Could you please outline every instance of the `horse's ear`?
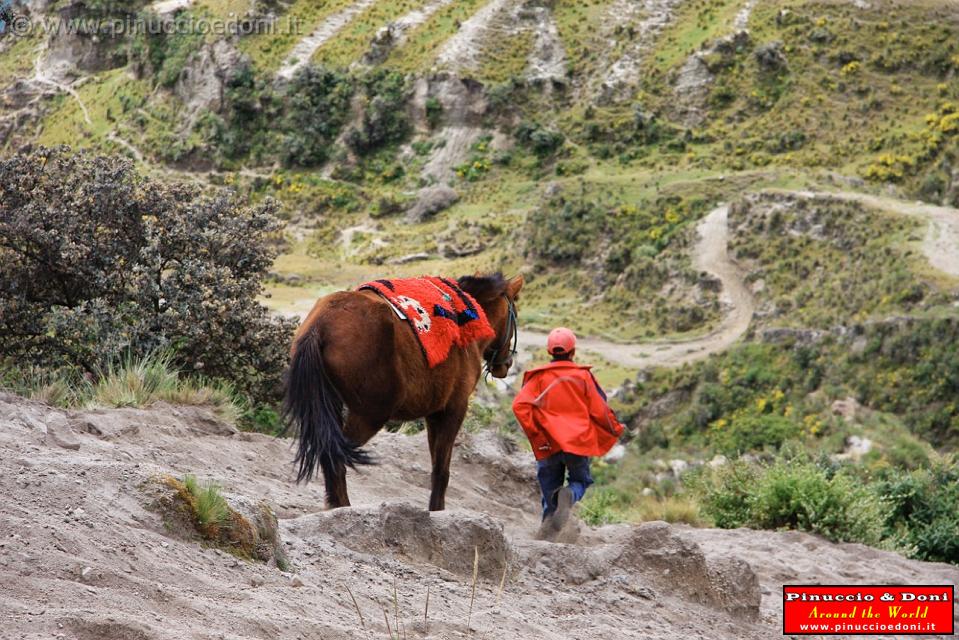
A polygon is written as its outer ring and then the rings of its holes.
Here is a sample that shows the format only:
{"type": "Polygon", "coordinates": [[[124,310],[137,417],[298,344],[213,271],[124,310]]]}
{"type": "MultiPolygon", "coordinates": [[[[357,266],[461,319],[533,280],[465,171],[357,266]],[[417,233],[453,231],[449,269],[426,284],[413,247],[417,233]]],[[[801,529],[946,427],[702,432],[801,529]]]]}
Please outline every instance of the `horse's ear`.
{"type": "Polygon", "coordinates": [[[525,281],[522,275],[518,275],[509,281],[507,285],[507,294],[510,299],[516,300],[519,293],[525,283],[525,281]]]}

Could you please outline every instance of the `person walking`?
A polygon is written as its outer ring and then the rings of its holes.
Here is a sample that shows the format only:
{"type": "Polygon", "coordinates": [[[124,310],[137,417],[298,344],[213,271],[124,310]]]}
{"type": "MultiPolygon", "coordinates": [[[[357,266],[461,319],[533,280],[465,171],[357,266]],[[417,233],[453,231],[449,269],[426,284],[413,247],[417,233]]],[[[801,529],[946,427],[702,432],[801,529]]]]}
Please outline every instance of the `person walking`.
{"type": "Polygon", "coordinates": [[[572,505],[582,499],[587,489],[593,482],[590,472],[590,457],[605,455],[617,442],[624,429],[607,403],[607,396],[591,372],[591,366],[574,363],[576,336],[569,328],[560,327],[552,330],[547,338],[547,349],[552,359],[549,363],[528,371],[524,375],[522,387],[512,405],[514,414],[530,441],[538,467],[537,475],[542,494],[543,536],[560,531],[568,519],[572,505]]]}

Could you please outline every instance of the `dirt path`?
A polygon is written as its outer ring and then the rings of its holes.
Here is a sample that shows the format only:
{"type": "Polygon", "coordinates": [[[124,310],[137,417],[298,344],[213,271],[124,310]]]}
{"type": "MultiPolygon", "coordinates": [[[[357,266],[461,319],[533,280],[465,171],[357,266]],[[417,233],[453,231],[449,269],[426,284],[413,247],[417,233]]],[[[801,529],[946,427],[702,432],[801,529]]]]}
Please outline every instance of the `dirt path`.
{"type": "Polygon", "coordinates": [[[761,640],[781,636],[782,583],[956,584],[958,567],[910,560],[860,545],[833,544],[815,536],[792,532],[692,529],[659,522],[583,529],[576,544],[554,544],[531,539],[539,521],[534,459],[489,431],[461,435],[453,459],[447,513],[426,513],[430,471],[427,437],[380,433],[369,444],[379,465],[347,473],[353,508],[323,511],[323,483],[295,484],[289,440],[237,432],[202,408],[159,405],[151,409],[63,411],[0,393],[0,637],[23,640],[211,640],[407,638],[430,640],[592,640],[599,637],[620,640],[761,640]],[[252,505],[264,499],[276,513],[288,571],[206,547],[157,510],[156,480],[162,473],[216,481],[230,499],[252,505]],[[478,580],[471,578],[476,555],[478,580]]]}
{"type": "Polygon", "coordinates": [[[928,223],[926,234],[922,244],[922,252],[933,267],[947,274],[959,277],[959,209],[928,204],[920,202],[909,202],[886,197],[850,192],[802,192],[811,196],[830,197],[857,202],[870,207],[896,213],[901,215],[924,218],[928,223]]]}
{"type": "Polygon", "coordinates": [[[397,47],[405,41],[406,35],[410,30],[424,23],[435,13],[439,10],[454,1],[452,0],[432,0],[423,6],[412,10],[395,20],[392,24],[393,48],[397,47]]]}
{"type": "MultiPolygon", "coordinates": [[[[755,309],[755,300],[743,280],[744,274],[727,254],[728,235],[727,220],[729,207],[721,206],[704,218],[698,228],[699,240],[693,249],[693,262],[696,269],[710,273],[722,282],[721,301],[729,310],[719,327],[707,335],[687,341],[660,341],[636,344],[622,344],[596,338],[584,337],[579,339],[580,350],[594,353],[615,364],[628,367],[678,366],[727,349],[747,330],[755,309]]],[[[933,268],[959,278],[959,209],[852,192],[795,192],[810,197],[825,197],[857,202],[867,206],[903,215],[921,217],[929,222],[922,246],[923,253],[933,268]]],[[[547,335],[531,330],[521,330],[520,345],[524,349],[542,350],[547,335]]]]}
{"type": "Polygon", "coordinates": [[[749,20],[758,0],[746,0],[746,1],[736,16],[733,23],[733,28],[735,31],[739,31],[747,29],[749,20]]]}
{"type": "Polygon", "coordinates": [[[306,37],[298,42],[283,63],[277,74],[281,78],[290,79],[297,70],[309,62],[314,53],[357,15],[373,5],[375,0],[359,0],[339,11],[325,18],[319,26],[306,37]]]}
{"type": "Polygon", "coordinates": [[[449,68],[455,71],[470,69],[476,65],[477,57],[482,51],[483,42],[496,30],[508,27],[510,21],[505,19],[507,10],[516,8],[517,0],[491,0],[462,24],[459,29],[443,46],[437,58],[438,65],[449,68]]]}
{"type": "MultiPolygon", "coordinates": [[[[722,285],[721,301],[728,311],[718,327],[707,335],[686,341],[668,340],[636,344],[622,344],[584,336],[578,340],[580,350],[594,353],[613,363],[628,367],[643,368],[658,366],[678,366],[727,349],[747,330],[755,309],[755,302],[743,279],[744,275],[727,254],[728,236],[728,206],[724,205],[715,209],[702,220],[697,228],[699,238],[691,253],[695,269],[707,272],[719,279],[722,285]]],[[[546,334],[527,330],[520,330],[521,347],[541,350],[545,344],[546,334]]]]}
{"type": "MultiPolygon", "coordinates": [[[[682,0],[645,0],[641,7],[642,17],[635,25],[636,35],[631,40],[622,55],[608,66],[606,72],[598,77],[601,81],[601,94],[607,98],[615,100],[629,98],[642,70],[642,64],[658,33],[672,20],[674,12],[682,0]]],[[[628,14],[636,13],[635,3],[628,3],[633,6],[628,10],[628,14]]],[[[612,24],[619,24],[615,14],[611,13],[612,24]]]]}
{"type": "MultiPolygon", "coordinates": [[[[44,57],[49,48],[49,44],[46,40],[38,49],[33,62],[34,74],[27,82],[46,85],[54,88],[61,92],[69,94],[77,103],[82,112],[84,120],[87,125],[92,125],[92,121],[90,117],[89,112],[84,102],[72,85],[64,84],[54,79],[50,74],[50,69],[44,63],[44,57]]],[[[81,83],[87,80],[87,76],[75,80],[73,84],[81,83]]]]}

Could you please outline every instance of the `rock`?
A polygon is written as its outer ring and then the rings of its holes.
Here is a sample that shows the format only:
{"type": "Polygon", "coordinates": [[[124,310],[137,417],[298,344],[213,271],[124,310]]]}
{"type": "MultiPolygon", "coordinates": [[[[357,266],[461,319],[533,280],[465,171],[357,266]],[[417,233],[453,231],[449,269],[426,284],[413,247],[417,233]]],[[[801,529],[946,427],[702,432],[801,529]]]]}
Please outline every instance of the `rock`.
{"type": "MultiPolygon", "coordinates": [[[[546,542],[536,542],[534,546],[525,549],[524,556],[519,560],[529,573],[573,585],[581,585],[602,577],[613,567],[600,551],[586,547],[546,542]]],[[[630,580],[625,575],[616,579],[630,580]]]]}
{"type": "Polygon", "coordinates": [[[701,603],[721,609],[752,620],[758,619],[761,599],[758,578],[747,562],[732,557],[720,556],[707,558],[698,544],[677,534],[672,526],[664,522],[651,522],[640,525],[631,531],[624,543],[618,566],[633,568],[647,576],[658,589],[672,592],[701,603]]]}
{"type": "Polygon", "coordinates": [[[407,210],[406,217],[409,222],[420,222],[446,209],[456,203],[460,197],[458,192],[453,188],[443,185],[437,185],[430,187],[425,187],[418,192],[415,200],[411,207],[407,210]]]}
{"type": "Polygon", "coordinates": [[[559,182],[552,181],[547,184],[544,189],[544,195],[547,199],[551,199],[556,197],[562,194],[563,190],[562,186],[559,182]]]}
{"type": "Polygon", "coordinates": [[[269,504],[261,500],[254,500],[245,496],[229,494],[224,494],[229,506],[251,525],[251,535],[242,542],[252,550],[252,558],[266,563],[281,566],[289,562],[280,537],[277,518],[269,504]]]}
{"type": "Polygon", "coordinates": [[[499,583],[513,553],[512,547],[506,537],[501,523],[484,514],[466,511],[450,511],[432,512],[404,503],[386,503],[376,508],[338,509],[301,518],[302,526],[309,533],[328,536],[352,550],[375,554],[390,554],[413,561],[431,564],[467,579],[471,579],[474,566],[474,554],[478,552],[478,576],[487,581],[499,583]]]}
{"type": "Polygon", "coordinates": [[[855,422],[861,406],[855,398],[850,396],[842,400],[837,400],[832,403],[831,410],[833,414],[841,416],[846,422],[855,422]]]}
{"type": "Polygon", "coordinates": [[[428,260],[432,257],[431,254],[424,252],[418,252],[397,257],[386,261],[386,264],[397,265],[407,264],[413,262],[428,260]]]}
{"type": "Polygon", "coordinates": [[[290,580],[290,586],[296,588],[304,586],[304,583],[298,574],[294,574],[290,580]]]}
{"type": "Polygon", "coordinates": [[[674,459],[669,461],[669,467],[674,476],[677,477],[681,476],[689,467],[689,465],[686,461],[679,459],[674,459]]]}
{"type": "Polygon", "coordinates": [[[626,448],[623,444],[617,444],[602,458],[609,463],[615,463],[620,461],[625,456],[626,448]]]}
{"type": "Polygon", "coordinates": [[[721,454],[717,454],[707,463],[710,468],[718,468],[723,466],[727,464],[728,460],[725,456],[721,454]]]}
{"type": "Polygon", "coordinates": [[[707,557],[707,568],[713,594],[716,604],[734,616],[754,620],[759,619],[759,607],[762,597],[759,581],[757,576],[748,563],[738,558],[726,557],[707,557]]]}
{"type": "Polygon", "coordinates": [[[81,569],[80,574],[80,579],[85,582],[90,580],[94,577],[93,573],[94,571],[92,567],[86,566],[81,569]]]}
{"type": "Polygon", "coordinates": [[[838,459],[846,459],[854,461],[858,461],[872,450],[873,446],[873,442],[868,438],[852,435],[847,438],[846,442],[846,446],[842,454],[835,457],[838,459]]]}
{"type": "Polygon", "coordinates": [[[784,53],[782,41],[775,41],[758,46],[754,51],[754,55],[760,67],[766,71],[773,72],[783,69],[787,66],[787,60],[784,53]]]}
{"type": "Polygon", "coordinates": [[[218,39],[205,45],[190,57],[174,85],[174,93],[183,101],[190,124],[202,112],[208,109],[218,113],[224,105],[225,85],[240,66],[241,55],[230,39],[218,39]]]}
{"type": "Polygon", "coordinates": [[[79,450],[81,445],[80,441],[71,429],[65,418],[56,414],[56,418],[47,423],[47,441],[51,444],[69,450],[79,450]]]}

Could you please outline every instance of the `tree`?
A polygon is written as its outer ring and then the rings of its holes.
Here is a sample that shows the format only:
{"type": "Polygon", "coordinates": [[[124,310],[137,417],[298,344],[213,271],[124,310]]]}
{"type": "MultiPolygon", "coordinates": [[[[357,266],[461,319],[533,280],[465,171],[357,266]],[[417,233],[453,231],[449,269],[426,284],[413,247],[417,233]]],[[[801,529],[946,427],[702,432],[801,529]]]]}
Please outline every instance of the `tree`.
{"type": "Polygon", "coordinates": [[[131,162],[123,158],[41,147],[0,161],[0,356],[48,368],[77,367],[95,376],[121,354],[144,355],[155,350],[172,350],[175,364],[183,370],[232,381],[239,390],[258,400],[270,399],[277,393],[293,326],[290,321],[274,318],[256,299],[275,254],[271,239],[278,226],[271,201],[256,207],[240,207],[230,192],[203,195],[196,186],[161,183],[138,175],[131,162]]]}

